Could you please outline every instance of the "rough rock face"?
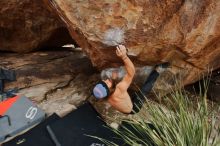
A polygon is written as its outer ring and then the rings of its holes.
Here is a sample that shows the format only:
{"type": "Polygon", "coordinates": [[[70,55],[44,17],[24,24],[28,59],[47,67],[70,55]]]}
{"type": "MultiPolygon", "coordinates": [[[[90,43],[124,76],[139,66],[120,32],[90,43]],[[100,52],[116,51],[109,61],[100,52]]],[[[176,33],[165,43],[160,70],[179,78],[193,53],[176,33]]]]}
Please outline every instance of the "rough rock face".
{"type": "Polygon", "coordinates": [[[38,48],[45,47],[49,47],[60,46],[64,44],[73,42],[67,30],[63,25],[63,23],[58,20],[59,18],[48,10],[48,9],[44,4],[42,0],[33,1],[31,0],[1,0],[0,3],[0,50],[3,50],[19,52],[27,52],[38,48]]]}
{"type": "MultiPolygon", "coordinates": [[[[46,4],[54,8],[54,13],[58,13],[59,15],[66,24],[74,40],[83,48],[94,64],[100,69],[110,66],[121,65],[120,61],[115,54],[114,49],[103,44],[103,37],[106,31],[112,28],[121,28],[125,33],[125,45],[129,48],[129,52],[136,64],[147,65],[153,65],[167,60],[172,62],[172,68],[169,70],[172,75],[181,76],[183,79],[183,84],[188,84],[200,78],[203,73],[207,73],[209,69],[213,68],[214,69],[220,67],[220,0],[132,0],[115,0],[111,1],[107,0],[98,0],[94,1],[90,0],[44,0],[46,4]]],[[[172,85],[172,80],[168,74],[170,79],[166,79],[172,85]]]]}
{"type": "Polygon", "coordinates": [[[80,51],[76,49],[66,48],[60,48],[60,49],[33,52],[24,54],[12,53],[2,53],[0,56],[0,67],[7,68],[15,70],[16,74],[16,82],[5,82],[5,91],[15,88],[19,88],[19,94],[25,95],[29,98],[36,103],[49,114],[55,112],[59,114],[59,115],[63,115],[78,106],[90,96],[91,96],[90,90],[97,75],[93,74],[97,71],[93,67],[90,60],[80,51]]]}

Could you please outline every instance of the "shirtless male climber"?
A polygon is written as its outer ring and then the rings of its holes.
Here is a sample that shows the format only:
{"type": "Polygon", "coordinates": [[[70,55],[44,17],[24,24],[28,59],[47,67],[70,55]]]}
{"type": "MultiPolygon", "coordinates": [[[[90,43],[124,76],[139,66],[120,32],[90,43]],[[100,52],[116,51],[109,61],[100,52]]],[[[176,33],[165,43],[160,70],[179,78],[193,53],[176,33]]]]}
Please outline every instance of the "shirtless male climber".
{"type": "Polygon", "coordinates": [[[128,89],[131,84],[135,74],[135,69],[134,65],[127,55],[127,50],[125,46],[121,45],[120,45],[116,47],[116,55],[122,59],[126,70],[126,74],[123,76],[122,80],[115,85],[114,78],[106,78],[96,84],[92,91],[96,99],[107,99],[111,106],[115,108],[117,110],[123,113],[128,114],[134,114],[138,112],[141,108],[145,100],[146,100],[144,95],[145,95],[150,92],[151,88],[152,89],[155,82],[159,75],[159,73],[163,72],[165,68],[169,67],[169,63],[165,63],[158,65],[156,65],[154,69],[150,74],[144,83],[144,84],[140,90],[141,94],[133,93],[134,94],[128,93],[128,89]]]}

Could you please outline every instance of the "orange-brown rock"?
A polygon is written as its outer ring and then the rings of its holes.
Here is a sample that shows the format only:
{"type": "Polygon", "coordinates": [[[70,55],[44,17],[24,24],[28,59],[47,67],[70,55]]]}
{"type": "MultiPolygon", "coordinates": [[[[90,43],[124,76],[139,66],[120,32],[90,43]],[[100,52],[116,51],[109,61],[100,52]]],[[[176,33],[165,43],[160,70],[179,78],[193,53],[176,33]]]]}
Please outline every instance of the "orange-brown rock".
{"type": "Polygon", "coordinates": [[[28,0],[1,0],[0,3],[0,50],[3,50],[19,52],[27,52],[32,50],[36,50],[37,48],[57,46],[61,46],[64,44],[73,42],[69,35],[68,31],[58,17],[49,11],[47,7],[44,4],[42,0],[34,0],[36,1],[28,0]]]}
{"type": "MultiPolygon", "coordinates": [[[[137,64],[153,65],[168,60],[172,62],[171,75],[181,76],[183,79],[183,84],[188,84],[193,82],[201,77],[202,73],[207,73],[209,69],[213,68],[214,69],[220,67],[220,0],[112,0],[114,1],[104,0],[44,0],[46,4],[52,7],[54,12],[58,14],[66,24],[72,37],[84,50],[91,59],[94,65],[101,69],[110,66],[121,65],[120,60],[116,57],[114,49],[103,44],[103,37],[106,31],[112,28],[121,28],[125,33],[125,43],[133,57],[134,62],[137,64]]],[[[169,79],[170,78],[169,74],[167,74],[169,79]]]]}

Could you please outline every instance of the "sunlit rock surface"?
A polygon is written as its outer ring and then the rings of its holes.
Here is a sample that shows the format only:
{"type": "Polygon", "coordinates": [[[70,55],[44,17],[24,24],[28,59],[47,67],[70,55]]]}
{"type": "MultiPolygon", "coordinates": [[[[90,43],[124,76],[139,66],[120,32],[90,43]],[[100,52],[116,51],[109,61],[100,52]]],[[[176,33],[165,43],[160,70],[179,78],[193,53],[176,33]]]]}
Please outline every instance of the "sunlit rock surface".
{"type": "MultiPolygon", "coordinates": [[[[54,13],[57,13],[66,25],[67,26],[72,37],[84,50],[92,61],[94,65],[100,69],[121,65],[122,63],[115,54],[115,49],[105,45],[103,39],[105,32],[112,28],[121,28],[125,33],[125,45],[129,48],[129,52],[136,65],[154,65],[166,61],[170,61],[172,66],[167,73],[163,75],[162,79],[172,86],[174,78],[170,76],[181,77],[185,85],[193,82],[199,79],[203,73],[207,73],[211,69],[215,69],[220,67],[220,0],[165,0],[161,1],[155,0],[136,0],[132,1],[126,0],[115,0],[111,1],[107,0],[98,0],[94,1],[88,0],[44,0],[45,4],[51,7],[54,13]]],[[[160,88],[161,84],[157,87],[160,88]]]]}

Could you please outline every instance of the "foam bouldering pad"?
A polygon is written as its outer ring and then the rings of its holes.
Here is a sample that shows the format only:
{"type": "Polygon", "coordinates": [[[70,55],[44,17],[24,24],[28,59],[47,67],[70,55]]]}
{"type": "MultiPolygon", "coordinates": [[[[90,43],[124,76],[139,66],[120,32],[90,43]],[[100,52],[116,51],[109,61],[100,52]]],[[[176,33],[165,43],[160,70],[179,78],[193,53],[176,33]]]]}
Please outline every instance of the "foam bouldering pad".
{"type": "Polygon", "coordinates": [[[91,104],[87,102],[81,106],[76,110],[75,110],[61,119],[53,123],[49,124],[50,127],[61,146],[105,146],[105,143],[104,143],[98,139],[89,136],[93,136],[105,139],[111,141],[112,141],[120,146],[124,144],[124,143],[107,125],[101,118],[97,111],[95,110],[91,104]]]}
{"type": "Polygon", "coordinates": [[[35,104],[27,97],[22,95],[16,95],[16,96],[0,101],[0,142],[4,142],[7,139],[13,137],[23,131],[41,122],[45,119],[45,112],[41,109],[35,104]]]}
{"type": "Polygon", "coordinates": [[[8,142],[4,143],[3,146],[54,146],[54,144],[49,135],[46,129],[46,127],[47,125],[52,123],[60,119],[59,115],[53,114],[41,123],[35,127],[23,134],[18,136],[17,137],[13,139],[8,142]]]}

